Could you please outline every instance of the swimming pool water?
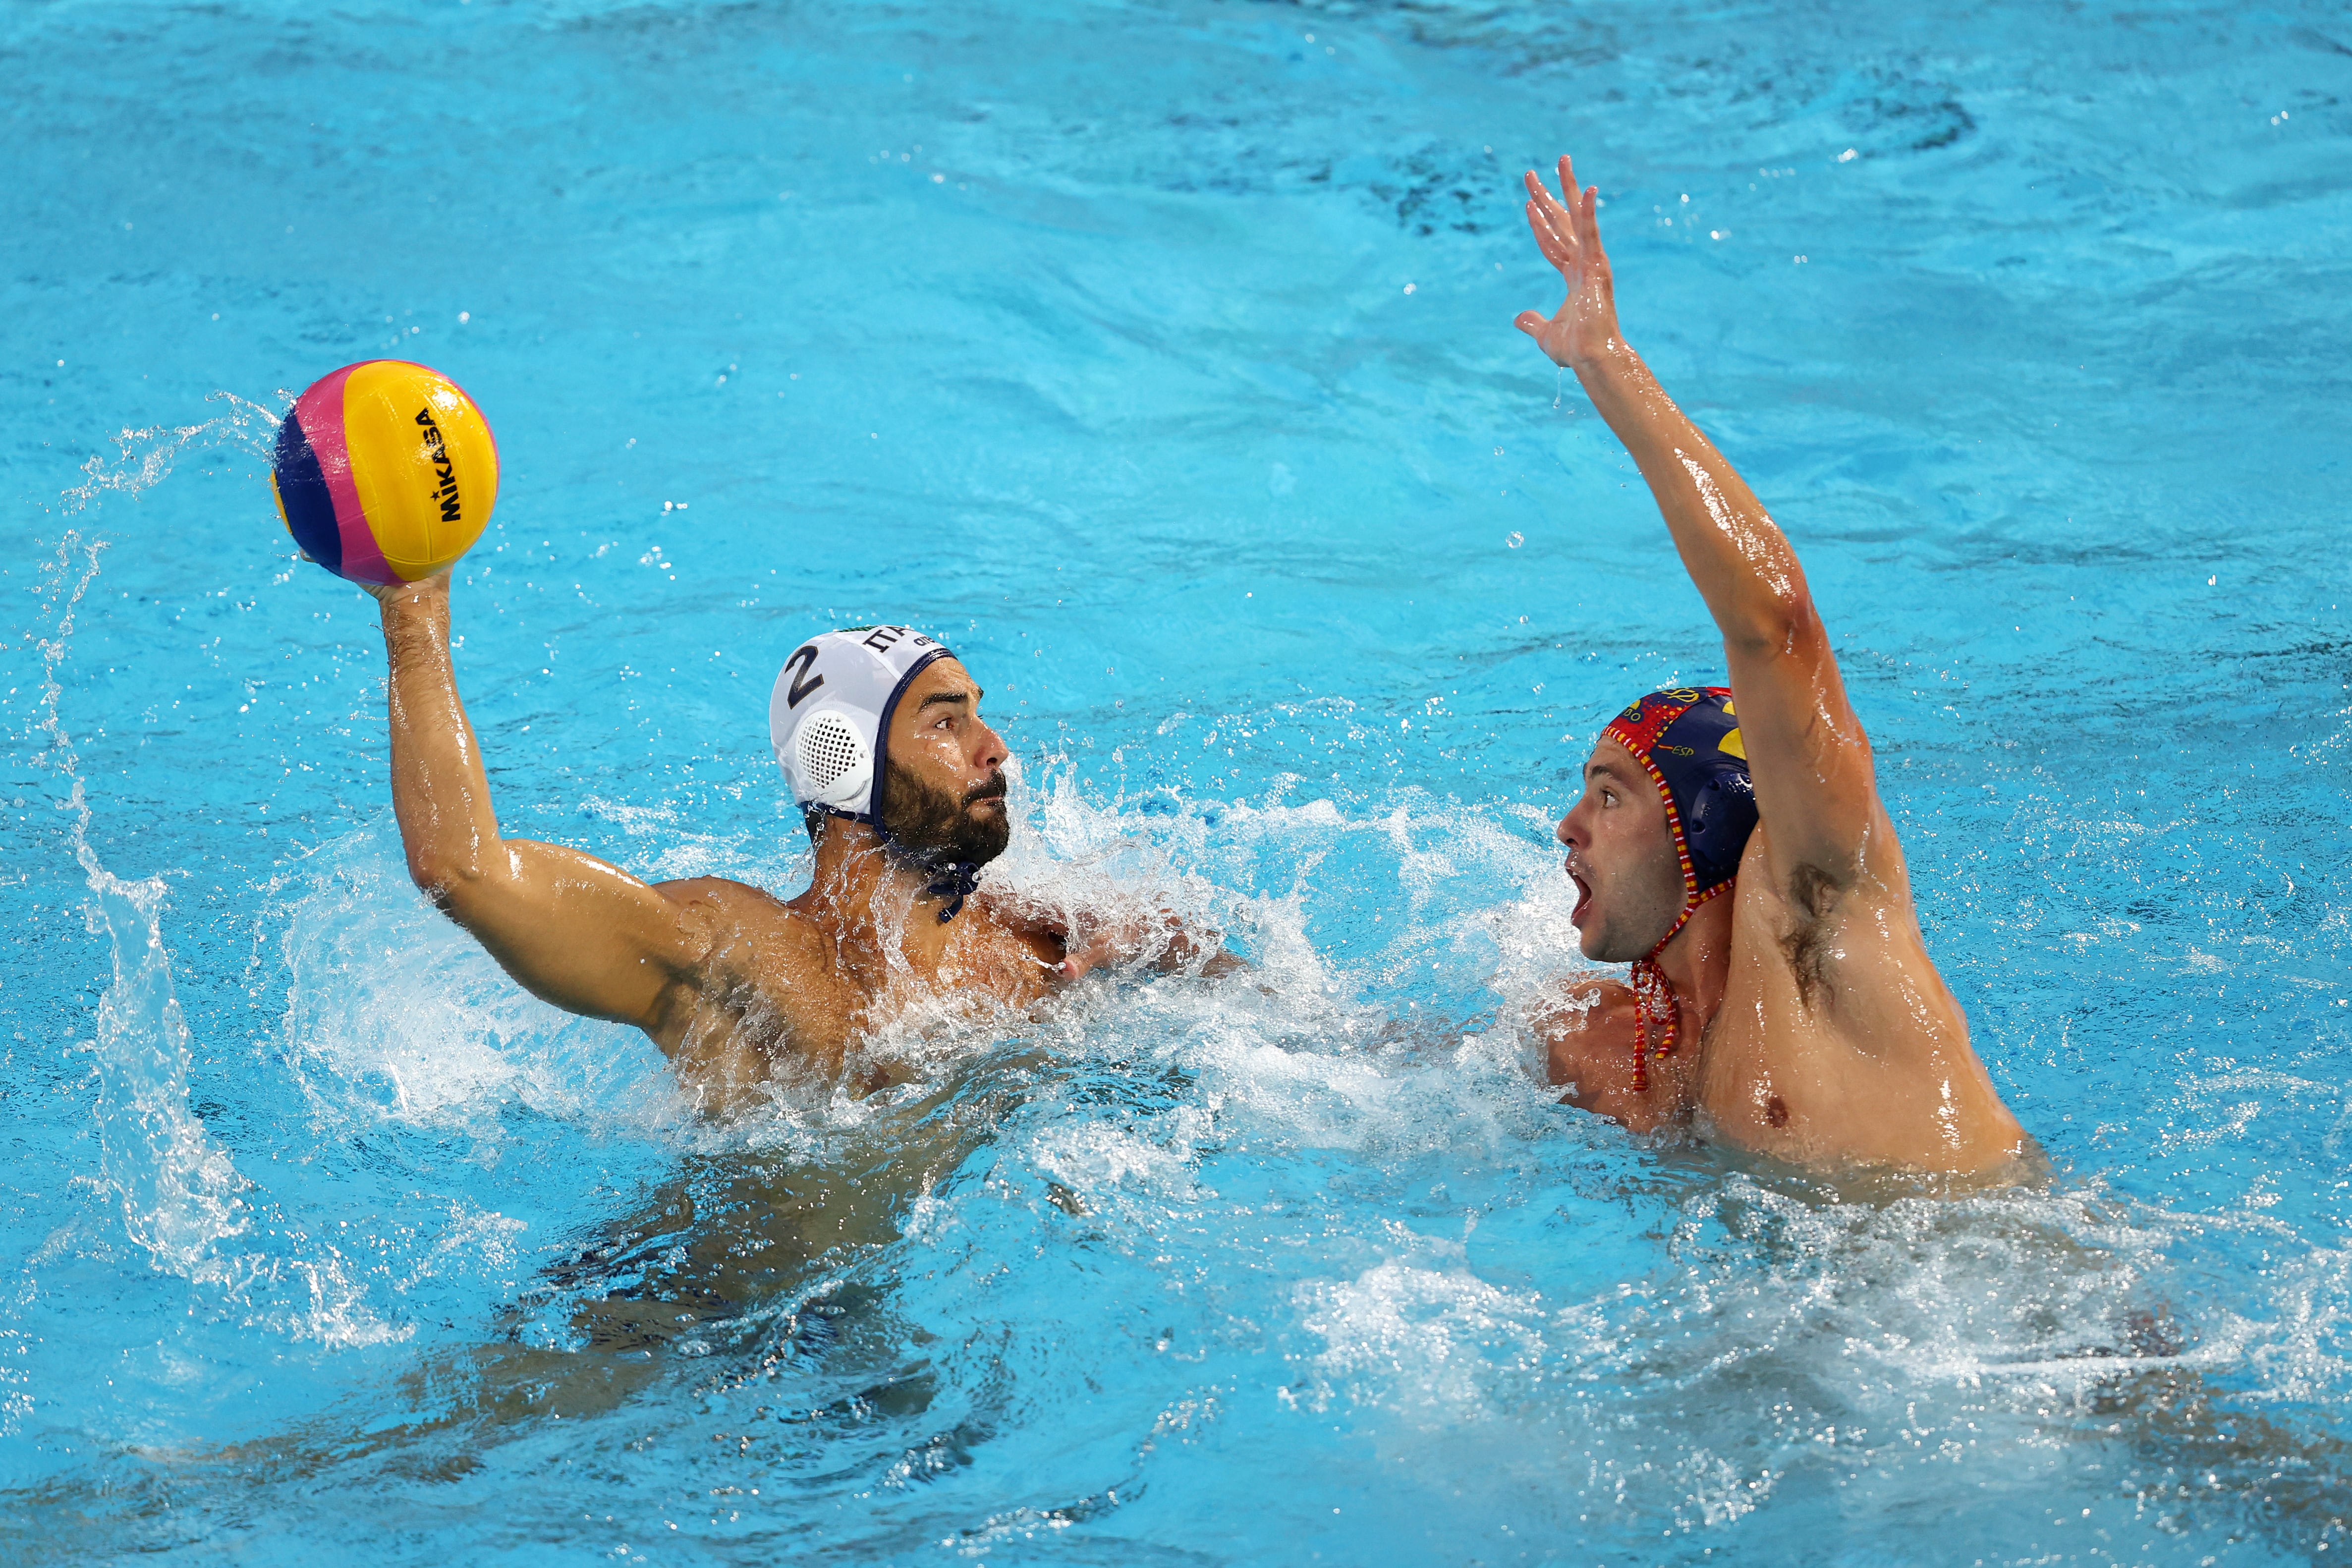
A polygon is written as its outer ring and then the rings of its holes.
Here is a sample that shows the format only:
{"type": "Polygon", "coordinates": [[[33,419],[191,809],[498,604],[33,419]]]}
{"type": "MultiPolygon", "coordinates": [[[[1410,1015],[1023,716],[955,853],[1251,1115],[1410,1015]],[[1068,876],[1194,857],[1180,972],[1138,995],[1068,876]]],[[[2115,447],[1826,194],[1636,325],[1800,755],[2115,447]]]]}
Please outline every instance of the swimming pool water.
{"type": "Polygon", "coordinates": [[[517,1563],[2284,1563],[2332,1560],[2352,1518],[2352,955],[2344,488],[2352,435],[2352,27],[2333,5],[1262,5],[137,4],[23,4],[0,19],[7,146],[0,726],[6,737],[0,1107],[0,1536],[12,1561],[517,1563]],[[763,702],[780,656],[817,626],[906,617],[964,654],[1019,758],[1021,838],[1005,881],[1171,903],[1220,923],[1260,968],[1225,984],[1111,982],[1000,1030],[940,1022],[882,1042],[917,1081],[862,1103],[806,1081],[736,1122],[697,1121],[644,1039],[530,1002],[407,886],[389,812],[373,606],[289,553],[257,456],[288,395],[341,363],[390,353],[448,371],[489,414],[508,470],[497,519],[457,587],[458,661],[509,832],[575,843],[651,877],[722,870],[791,889],[804,841],[767,754],[763,702]],[[1598,725],[1630,691],[1720,670],[1704,616],[1622,453],[1508,322],[1557,299],[1519,226],[1515,174],[1566,149],[1601,188],[1627,332],[1774,509],[1804,555],[1909,852],[1926,927],[1997,1082],[2053,1162],[2045,1188],[1960,1197],[1815,1179],[1594,1124],[1535,1086],[1522,1014],[1540,978],[1576,962],[1548,826],[1598,725]]]}

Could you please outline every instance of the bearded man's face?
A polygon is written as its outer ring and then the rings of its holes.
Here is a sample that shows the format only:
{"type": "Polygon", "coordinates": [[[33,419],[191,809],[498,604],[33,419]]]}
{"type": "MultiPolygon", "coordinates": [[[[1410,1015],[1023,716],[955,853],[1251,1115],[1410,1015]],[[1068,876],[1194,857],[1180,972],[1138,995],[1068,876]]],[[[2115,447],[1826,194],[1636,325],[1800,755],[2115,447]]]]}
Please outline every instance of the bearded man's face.
{"type": "Polygon", "coordinates": [[[1006,850],[1010,831],[1006,781],[1001,768],[959,795],[945,791],[918,776],[913,769],[893,766],[886,770],[882,819],[895,845],[930,864],[965,863],[977,867],[993,860],[1006,850]]]}

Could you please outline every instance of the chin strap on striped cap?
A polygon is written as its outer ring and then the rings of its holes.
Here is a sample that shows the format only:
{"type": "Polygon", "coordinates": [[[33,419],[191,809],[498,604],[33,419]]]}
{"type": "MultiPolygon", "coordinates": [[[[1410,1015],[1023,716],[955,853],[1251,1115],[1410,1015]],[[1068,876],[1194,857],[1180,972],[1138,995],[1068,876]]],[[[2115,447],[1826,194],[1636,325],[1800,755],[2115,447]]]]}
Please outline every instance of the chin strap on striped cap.
{"type": "Polygon", "coordinates": [[[1657,958],[1703,904],[1730,890],[1734,883],[1723,882],[1690,899],[1668,931],[1646,956],[1632,963],[1630,981],[1635,1002],[1637,1032],[1632,1086],[1638,1092],[1646,1092],[1649,1086],[1648,1062],[1672,1054],[1678,1037],[1677,1010],[1674,994],[1657,958]],[[1653,1018],[1657,1024],[1656,1045],[1651,1047],[1653,1018]]]}

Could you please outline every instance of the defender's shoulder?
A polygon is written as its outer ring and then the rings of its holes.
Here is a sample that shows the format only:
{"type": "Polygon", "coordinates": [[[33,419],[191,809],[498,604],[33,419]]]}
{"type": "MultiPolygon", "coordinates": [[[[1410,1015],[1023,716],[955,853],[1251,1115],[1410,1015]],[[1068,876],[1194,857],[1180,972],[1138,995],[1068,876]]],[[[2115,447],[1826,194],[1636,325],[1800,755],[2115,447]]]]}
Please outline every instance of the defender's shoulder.
{"type": "Polygon", "coordinates": [[[1598,1026],[1621,1011],[1629,1016],[1633,996],[1629,985],[1608,975],[1588,974],[1564,976],[1548,984],[1534,1014],[1535,1026],[1548,1036],[1559,1032],[1580,1033],[1598,1026]]]}
{"type": "Polygon", "coordinates": [[[1630,987],[1612,978],[1581,974],[1551,984],[1531,1017],[1532,1026],[1547,1050],[1549,1080],[1557,1085],[1577,1084],[1589,1090],[1595,1071],[1624,1053],[1633,1025],[1633,999],[1630,987]]]}
{"type": "Polygon", "coordinates": [[[1636,1088],[1635,1058],[1641,1043],[1638,1013],[1632,989],[1620,981],[1595,976],[1580,976],[1559,983],[1534,1023],[1546,1051],[1549,1082],[1565,1090],[1562,1102],[1620,1122],[1638,1133],[1681,1122],[1686,1115],[1696,1052],[1681,1051],[1649,1061],[1644,1087],[1636,1088]]]}

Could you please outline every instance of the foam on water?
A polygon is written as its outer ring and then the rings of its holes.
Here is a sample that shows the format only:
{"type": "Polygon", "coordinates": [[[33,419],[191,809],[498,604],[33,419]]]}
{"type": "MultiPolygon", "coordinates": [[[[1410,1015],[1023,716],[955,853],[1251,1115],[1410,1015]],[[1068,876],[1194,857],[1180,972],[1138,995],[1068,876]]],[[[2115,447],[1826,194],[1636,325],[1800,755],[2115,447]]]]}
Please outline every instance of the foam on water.
{"type": "Polygon", "coordinates": [[[281,926],[286,1006],[280,1035],[316,1109],[322,1132],[341,1132],[380,1122],[484,1130],[509,1107],[561,1118],[663,1116],[668,1095],[647,1096],[661,1058],[635,1030],[572,1019],[519,989],[480,948],[415,891],[394,823],[380,822],[321,846],[282,880],[276,924],[281,926]]]}

